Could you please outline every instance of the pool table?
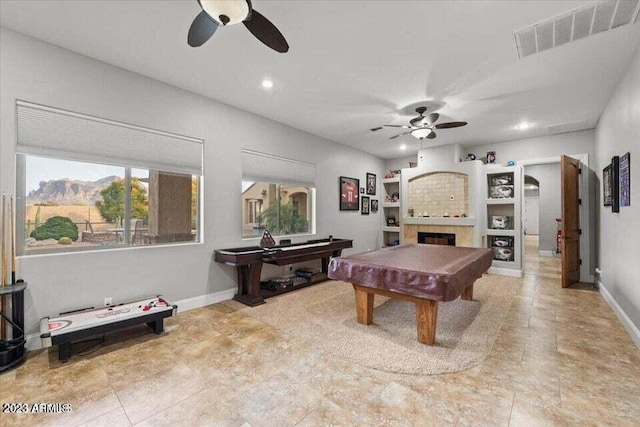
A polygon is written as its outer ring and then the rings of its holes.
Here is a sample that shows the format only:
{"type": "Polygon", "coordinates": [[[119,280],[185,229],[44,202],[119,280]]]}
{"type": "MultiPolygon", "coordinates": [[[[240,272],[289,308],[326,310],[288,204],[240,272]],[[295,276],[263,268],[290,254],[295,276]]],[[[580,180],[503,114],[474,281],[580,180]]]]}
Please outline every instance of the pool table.
{"type": "Polygon", "coordinates": [[[385,248],[374,251],[341,257],[333,258],[329,265],[328,278],[352,283],[355,293],[357,319],[359,323],[369,325],[373,320],[373,306],[375,294],[406,300],[416,305],[417,340],[424,344],[434,344],[438,303],[455,300],[459,297],[466,300],[472,300],[474,282],[488,270],[492,263],[493,253],[491,249],[422,244],[415,244],[385,248]]]}

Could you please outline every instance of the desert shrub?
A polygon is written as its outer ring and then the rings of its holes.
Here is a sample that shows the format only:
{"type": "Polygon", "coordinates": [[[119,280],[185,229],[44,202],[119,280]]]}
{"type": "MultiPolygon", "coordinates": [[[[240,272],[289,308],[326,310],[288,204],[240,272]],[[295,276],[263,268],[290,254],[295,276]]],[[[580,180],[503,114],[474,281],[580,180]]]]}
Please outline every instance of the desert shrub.
{"type": "Polygon", "coordinates": [[[41,240],[52,239],[59,240],[63,237],[67,237],[74,241],[78,240],[78,228],[69,217],[55,216],[46,220],[44,224],[35,229],[30,236],[40,241],[41,240]]]}

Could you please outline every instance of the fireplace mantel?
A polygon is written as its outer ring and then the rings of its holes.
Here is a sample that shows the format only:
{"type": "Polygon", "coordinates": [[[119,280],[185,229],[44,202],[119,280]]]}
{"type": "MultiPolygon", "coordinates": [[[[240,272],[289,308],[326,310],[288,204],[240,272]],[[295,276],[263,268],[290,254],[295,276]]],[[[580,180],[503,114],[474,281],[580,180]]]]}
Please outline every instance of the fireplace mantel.
{"type": "Polygon", "coordinates": [[[473,227],[477,225],[477,218],[473,217],[456,218],[450,217],[403,217],[403,224],[422,225],[432,225],[455,226],[473,227]]]}

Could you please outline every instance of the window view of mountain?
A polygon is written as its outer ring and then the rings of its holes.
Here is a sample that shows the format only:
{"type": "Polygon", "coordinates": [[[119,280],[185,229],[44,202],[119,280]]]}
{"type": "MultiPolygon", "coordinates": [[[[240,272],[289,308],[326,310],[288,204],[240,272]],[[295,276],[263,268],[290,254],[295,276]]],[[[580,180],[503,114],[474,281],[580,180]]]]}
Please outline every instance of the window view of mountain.
{"type": "Polygon", "coordinates": [[[71,205],[88,205],[93,206],[95,202],[102,199],[100,192],[106,188],[114,181],[123,178],[113,175],[94,181],[90,181],[74,180],[66,178],[57,180],[41,181],[38,189],[29,191],[26,200],[26,204],[30,205],[41,204],[71,205]]]}

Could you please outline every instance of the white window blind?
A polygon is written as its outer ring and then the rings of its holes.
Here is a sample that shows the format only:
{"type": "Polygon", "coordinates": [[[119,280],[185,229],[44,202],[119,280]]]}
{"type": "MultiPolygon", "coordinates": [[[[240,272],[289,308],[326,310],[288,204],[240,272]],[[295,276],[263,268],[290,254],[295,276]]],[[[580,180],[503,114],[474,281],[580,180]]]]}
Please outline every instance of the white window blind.
{"type": "Polygon", "coordinates": [[[275,183],[298,184],[298,185],[315,187],[316,173],[316,166],[313,164],[285,158],[243,149],[242,156],[243,180],[275,183]]]}
{"type": "Polygon", "coordinates": [[[197,175],[203,175],[203,144],[202,140],[66,111],[25,102],[17,101],[17,149],[19,153],[109,164],[197,175]]]}

